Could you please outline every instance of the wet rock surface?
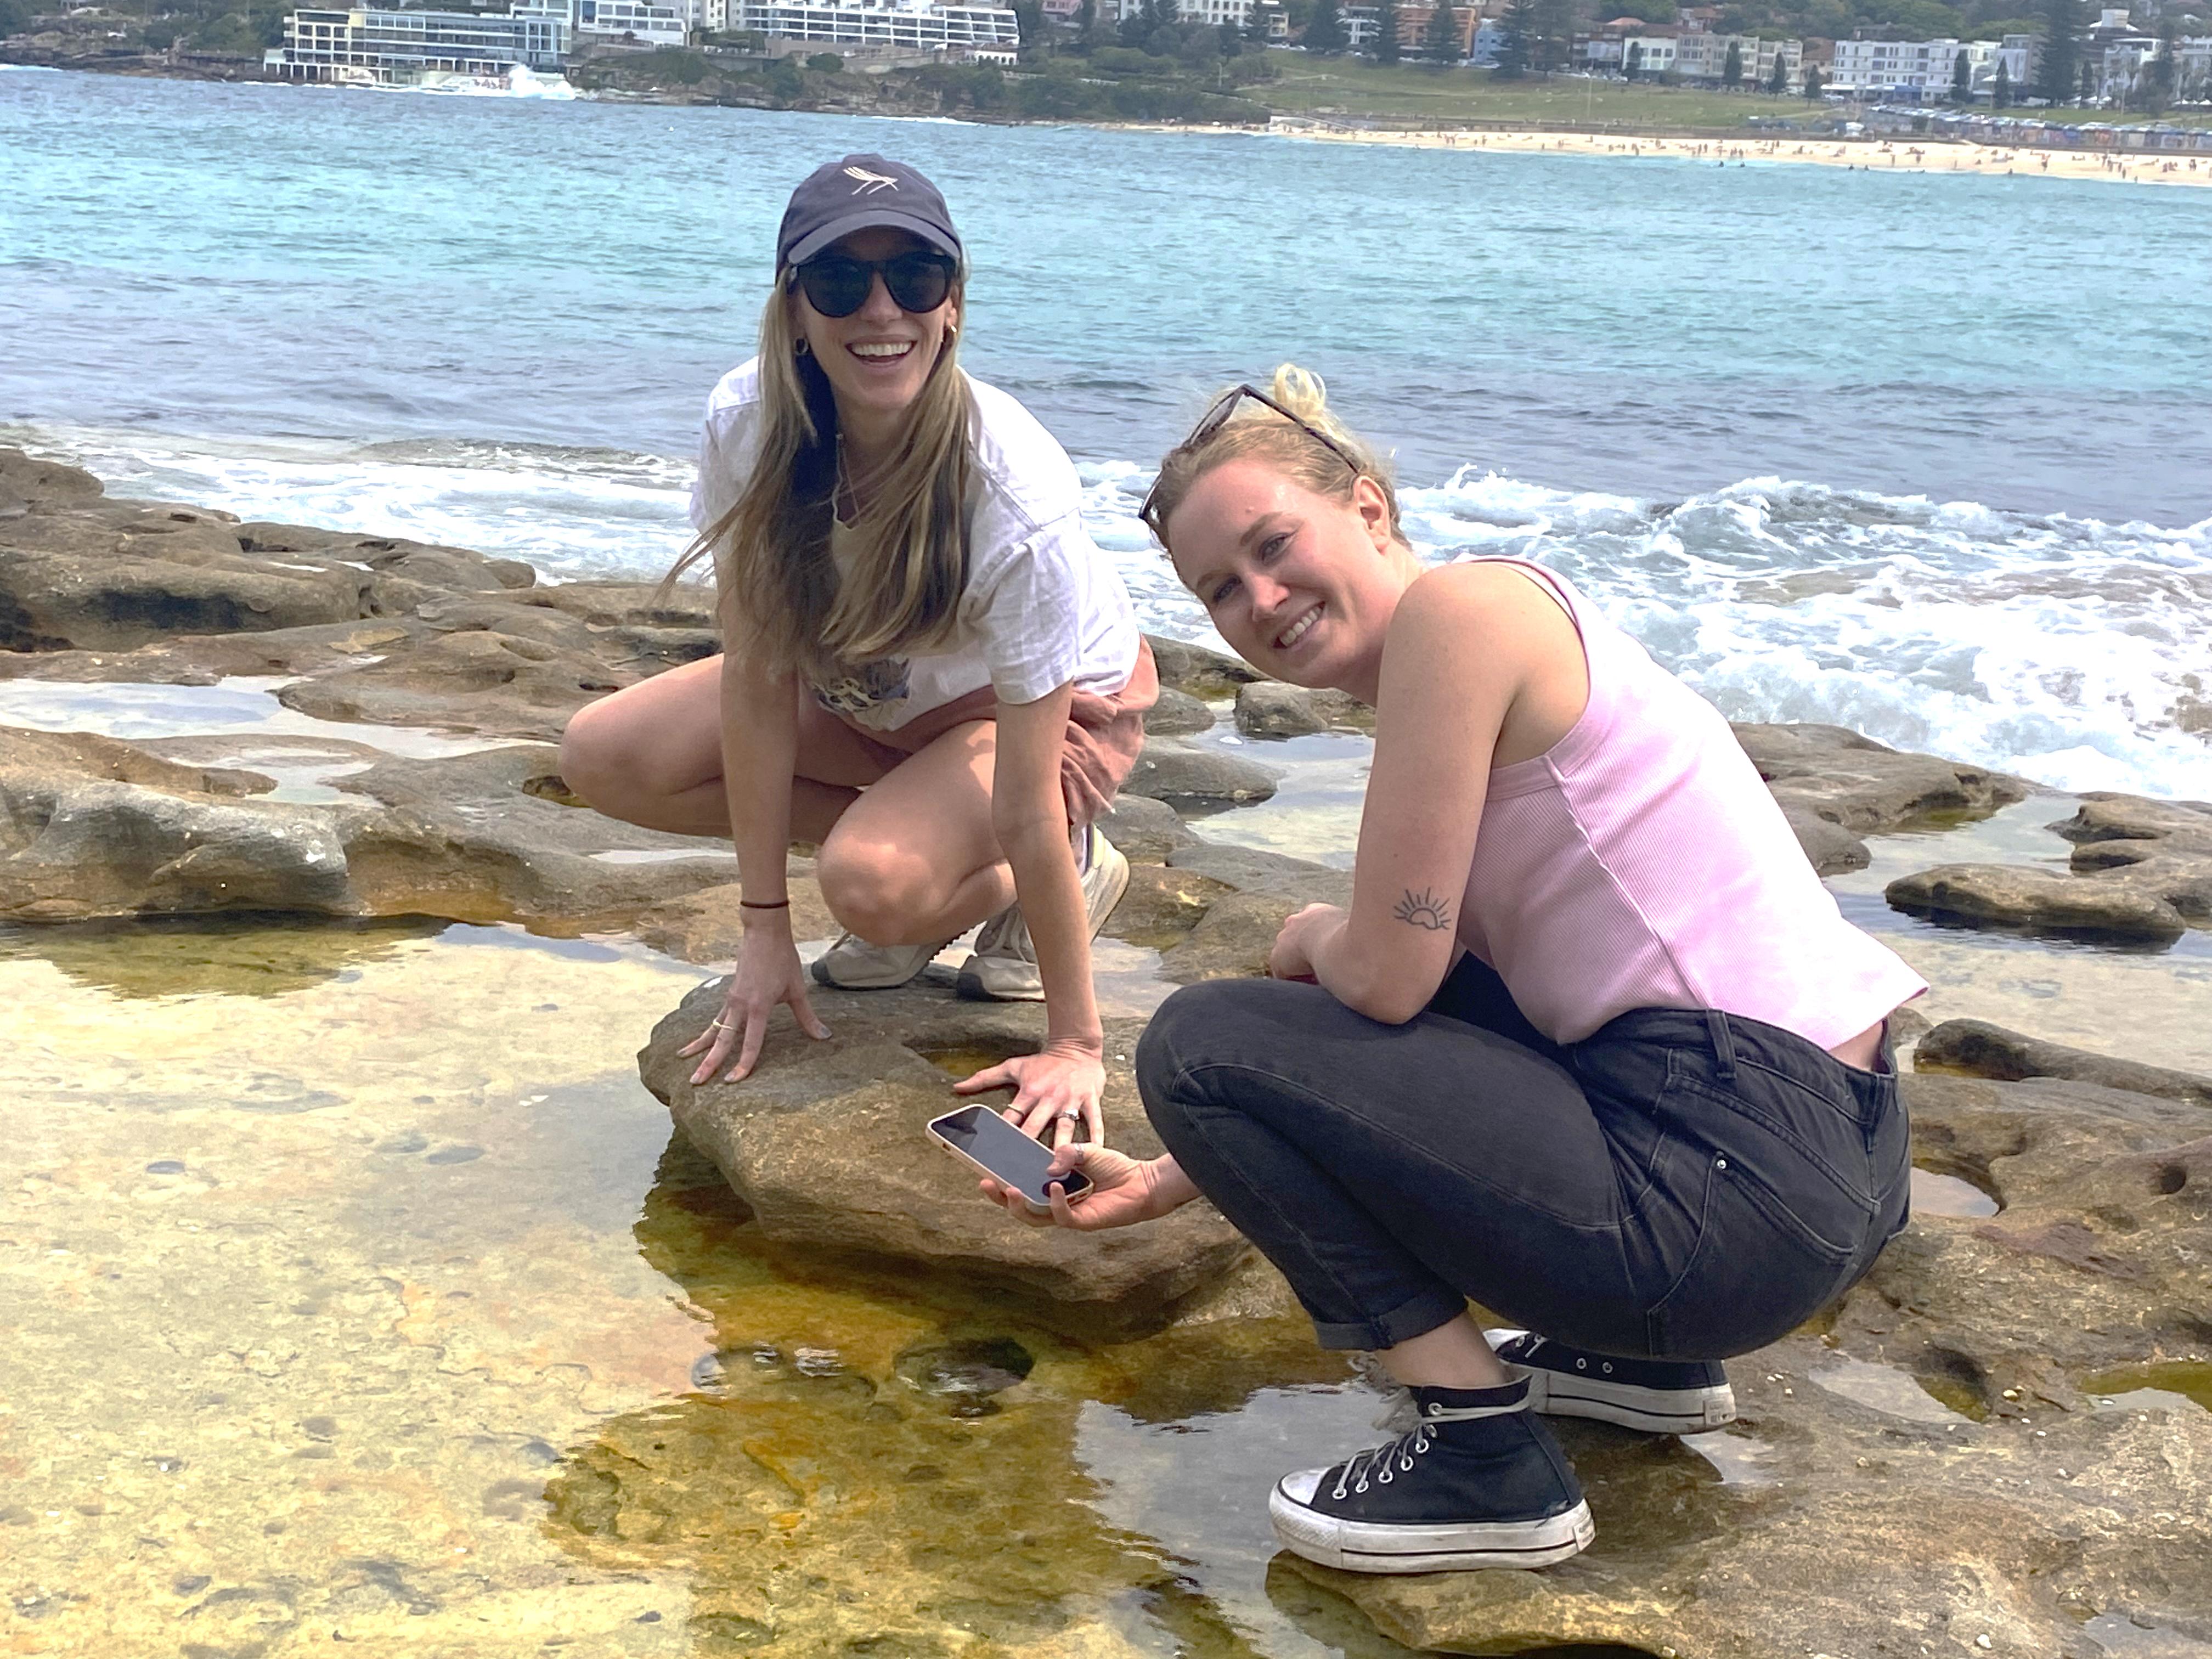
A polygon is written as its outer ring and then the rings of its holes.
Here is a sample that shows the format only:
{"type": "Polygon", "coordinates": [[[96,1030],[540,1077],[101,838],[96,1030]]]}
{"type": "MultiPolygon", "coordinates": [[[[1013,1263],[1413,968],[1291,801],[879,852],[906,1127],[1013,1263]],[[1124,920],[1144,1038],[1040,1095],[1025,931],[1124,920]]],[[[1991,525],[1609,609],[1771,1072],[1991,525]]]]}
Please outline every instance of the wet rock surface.
{"type": "Polygon", "coordinates": [[[2212,1632],[2212,1518],[2205,1504],[2212,1413],[2172,1395],[2091,1398],[2082,1383],[2124,1355],[2144,1364],[2210,1352],[2212,1111],[2082,1085],[1911,1079],[1916,1159],[1967,1172],[2004,1200],[2003,1213],[1984,1219],[1917,1217],[1833,1315],[1826,1336],[1802,1334],[1729,1364],[1741,1415],[1734,1425],[1678,1443],[1572,1421],[1558,1425],[1587,1487],[1598,1539],[1584,1555],[1548,1571],[1376,1577],[1334,1572],[1285,1557],[1281,1565],[1351,1599],[1392,1637],[1418,1648],[1486,1655],[1577,1642],[1741,1659],[1791,1653],[2029,1653],[2087,1659],[2113,1652],[2084,1629],[2100,1616],[2189,1632],[2212,1632]]]}
{"type": "Polygon", "coordinates": [[[1954,1018],[1919,1036],[1913,1059],[1916,1070],[1963,1073],[2007,1081],[2052,1078],[2212,1107],[2212,1075],[2158,1067],[2032,1037],[1985,1021],[1954,1018]]]}
{"type": "Polygon", "coordinates": [[[1275,738],[1311,734],[1340,727],[1372,732],[1375,713],[1369,706],[1345,692],[1328,689],[1310,690],[1272,681],[1258,681],[1238,689],[1234,715],[1238,730],[1250,737],[1275,738]]]}
{"type": "Polygon", "coordinates": [[[1131,775],[1122,787],[1122,793],[1169,802],[1195,805],[1227,805],[1266,801],[1275,793],[1279,775],[1275,769],[1224,750],[1201,747],[1175,738],[1147,738],[1131,775]]]}
{"type": "Polygon", "coordinates": [[[557,750],[516,744],[441,760],[380,759],[342,778],[345,797],[323,805],[261,799],[270,780],[246,771],[185,765],[118,740],[0,729],[0,920],[55,921],[106,916],[246,911],[301,912],[348,917],[430,915],[459,920],[613,924],[679,895],[729,881],[734,864],[719,845],[625,826],[547,798],[557,750]]]}
{"type": "MultiPolygon", "coordinates": [[[[1037,1006],[965,1003],[956,999],[941,969],[896,992],[813,991],[811,1003],[834,1036],[817,1043],[779,1020],[757,1071],[742,1083],[690,1083],[696,1063],[677,1054],[721,1011],[721,984],[703,985],[656,1027],[639,1060],[646,1085],[667,1103],[682,1133],[720,1169],[770,1242],[803,1255],[855,1258],[1012,1294],[1031,1317],[1093,1334],[1157,1328],[1184,1302],[1222,1279],[1249,1248],[1209,1204],[1192,1204],[1157,1225],[1091,1236],[1022,1227],[980,1199],[972,1171],[926,1140],[927,1122],[964,1103],[949,1087],[954,1078],[1013,1054],[1033,1052],[1043,1038],[1043,1012],[1037,1006]]],[[[1137,1099],[1128,1063],[1142,1022],[1108,1019],[1106,1116],[1113,1144],[1136,1157],[1160,1152],[1137,1099]]]]}
{"type": "Polygon", "coordinates": [[[1890,904],[1908,913],[1954,920],[1963,924],[2036,933],[2163,944],[2179,939],[2190,924],[2170,902],[2120,881],[2081,878],[2028,866],[1953,863],[1893,880],[1884,891],[1890,904]]]}

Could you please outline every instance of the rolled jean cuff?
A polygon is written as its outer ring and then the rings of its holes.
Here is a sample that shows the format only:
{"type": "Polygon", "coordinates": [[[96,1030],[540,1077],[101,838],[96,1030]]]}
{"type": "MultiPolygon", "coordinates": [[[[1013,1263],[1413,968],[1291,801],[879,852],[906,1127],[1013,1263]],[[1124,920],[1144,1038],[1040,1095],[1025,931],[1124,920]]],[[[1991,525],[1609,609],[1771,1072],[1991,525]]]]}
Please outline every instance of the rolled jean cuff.
{"type": "Polygon", "coordinates": [[[1318,1346],[1326,1350],[1376,1351],[1387,1349],[1443,1326],[1467,1311],[1468,1303],[1459,1293],[1442,1285],[1433,1286],[1371,1320],[1338,1323],[1313,1321],[1318,1346]]]}

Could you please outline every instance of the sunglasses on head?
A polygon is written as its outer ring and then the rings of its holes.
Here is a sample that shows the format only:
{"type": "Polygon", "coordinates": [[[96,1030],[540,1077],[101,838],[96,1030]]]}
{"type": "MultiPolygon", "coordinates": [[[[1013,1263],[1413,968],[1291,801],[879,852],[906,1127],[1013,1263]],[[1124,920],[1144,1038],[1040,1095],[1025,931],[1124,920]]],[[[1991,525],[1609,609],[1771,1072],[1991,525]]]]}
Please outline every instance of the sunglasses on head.
{"type": "Polygon", "coordinates": [[[920,314],[935,311],[947,301],[957,269],[956,261],[945,254],[925,251],[910,251],[884,260],[866,261],[837,252],[826,252],[795,267],[794,281],[815,310],[826,318],[840,319],[852,315],[866,303],[879,274],[892,301],[904,312],[920,314]]]}
{"type": "MultiPolygon", "coordinates": [[[[1204,414],[1176,450],[1181,451],[1198,447],[1224,427],[1241,401],[1250,398],[1314,439],[1338,458],[1357,477],[1364,472],[1361,465],[1341,444],[1262,391],[1247,382],[1226,392],[1204,414]]],[[[1139,505],[1139,516],[1164,547],[1166,544],[1163,528],[1158,519],[1158,499],[1161,482],[1157,478],[1139,505]]]]}

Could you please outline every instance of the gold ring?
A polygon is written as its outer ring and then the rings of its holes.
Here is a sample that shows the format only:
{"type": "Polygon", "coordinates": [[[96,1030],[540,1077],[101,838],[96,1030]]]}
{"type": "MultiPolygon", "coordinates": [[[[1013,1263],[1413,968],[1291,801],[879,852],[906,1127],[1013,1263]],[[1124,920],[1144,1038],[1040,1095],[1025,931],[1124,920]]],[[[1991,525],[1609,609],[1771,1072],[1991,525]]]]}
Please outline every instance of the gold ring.
{"type": "Polygon", "coordinates": [[[709,1029],[724,1030],[734,1029],[730,1024],[722,1020],[717,1019],[711,1022],[709,1029]]]}

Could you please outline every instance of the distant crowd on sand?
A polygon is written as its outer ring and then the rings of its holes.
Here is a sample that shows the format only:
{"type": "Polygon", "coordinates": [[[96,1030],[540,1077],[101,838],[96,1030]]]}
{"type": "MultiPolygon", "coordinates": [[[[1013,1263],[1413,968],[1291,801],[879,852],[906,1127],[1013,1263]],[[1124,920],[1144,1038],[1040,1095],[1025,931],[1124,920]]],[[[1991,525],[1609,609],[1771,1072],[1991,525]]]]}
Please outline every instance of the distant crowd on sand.
{"type": "Polygon", "coordinates": [[[1747,163],[1753,161],[1824,165],[1857,170],[2101,179],[2125,182],[2212,185],[2212,157],[2030,147],[1993,147],[1962,142],[1902,143],[1880,139],[1765,138],[1741,141],[1527,131],[1315,130],[1291,136],[1318,140],[1512,153],[1540,153],[1747,163]]]}

